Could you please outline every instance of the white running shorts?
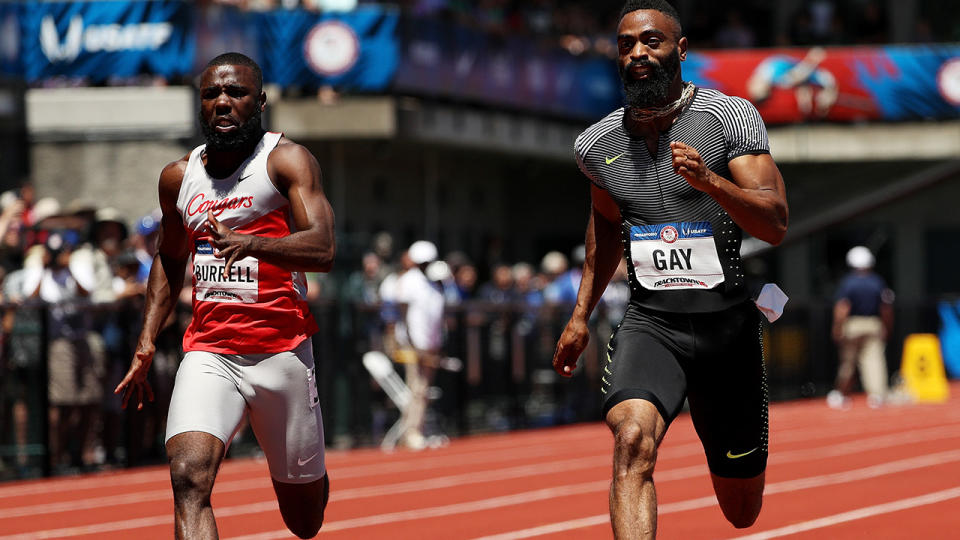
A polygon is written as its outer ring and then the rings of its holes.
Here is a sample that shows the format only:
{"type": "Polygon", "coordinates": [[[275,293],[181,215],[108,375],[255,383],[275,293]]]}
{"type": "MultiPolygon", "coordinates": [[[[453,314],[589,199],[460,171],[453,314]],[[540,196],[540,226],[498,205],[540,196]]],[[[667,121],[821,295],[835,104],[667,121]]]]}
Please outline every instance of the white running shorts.
{"type": "Polygon", "coordinates": [[[307,339],[292,351],[274,354],[256,354],[238,355],[193,351],[187,352],[178,370],[169,408],[165,441],[180,433],[195,431],[208,433],[220,439],[227,448],[247,418],[268,462],[271,475],[276,481],[286,483],[308,483],[321,479],[325,473],[324,438],[311,341],[307,339]]]}

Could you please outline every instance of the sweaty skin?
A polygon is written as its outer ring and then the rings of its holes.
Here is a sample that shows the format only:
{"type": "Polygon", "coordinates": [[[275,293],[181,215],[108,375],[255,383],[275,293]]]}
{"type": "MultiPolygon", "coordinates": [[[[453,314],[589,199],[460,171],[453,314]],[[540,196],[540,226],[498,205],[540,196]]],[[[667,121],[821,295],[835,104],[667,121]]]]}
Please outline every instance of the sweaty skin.
{"type": "MultiPolygon", "coordinates": [[[[320,167],[309,150],[283,137],[267,158],[267,172],[278,191],[287,197],[295,231],[285,237],[269,238],[237,233],[218,221],[208,210],[206,227],[217,256],[225,259],[225,276],[237,260],[249,255],[291,271],[330,271],[335,257],[334,218],[332,209],[323,192],[320,167]]],[[[186,265],[190,254],[189,237],[177,209],[177,202],[190,154],[164,167],[159,180],[159,197],[162,213],[158,250],[148,281],[143,326],[129,370],[114,392],[123,395],[122,405],[125,409],[132,397],[141,410],[145,399],[155,399],[146,376],[154,355],[157,335],[172,312],[183,283],[186,265]]],[[[225,452],[224,443],[209,433],[190,431],[173,436],[167,443],[174,497],[175,534],[178,539],[216,539],[218,535],[210,500],[216,474],[225,452]]],[[[252,69],[244,65],[215,65],[207,68],[202,75],[200,87],[200,117],[206,128],[218,134],[235,133],[266,106],[266,98],[252,69]]],[[[312,538],[321,527],[329,492],[328,475],[318,480],[303,484],[273,482],[282,517],[289,530],[300,538],[312,538]]],[[[228,177],[250,156],[258,140],[231,150],[218,150],[209,143],[202,159],[208,174],[216,178],[228,177]]]]}
{"type": "MultiPolygon", "coordinates": [[[[614,435],[614,475],[610,490],[609,505],[614,536],[619,539],[653,538],[656,534],[657,516],[653,474],[658,447],[666,430],[665,422],[651,401],[629,398],[610,409],[605,420],[614,435]]],[[[788,215],[783,179],[770,154],[738,156],[728,163],[731,179],[723,178],[706,167],[697,149],[676,141],[670,144],[674,170],[694,188],[708,194],[721,205],[740,228],[755,237],[775,245],[781,242],[786,232],[788,215]]],[[[563,377],[570,377],[589,340],[588,320],[624,253],[620,237],[621,216],[618,206],[605,190],[592,185],[591,192],[592,207],[585,237],[586,253],[581,282],[574,311],[556,346],[552,367],[563,377]]],[[[645,63],[661,66],[673,57],[686,58],[687,42],[676,20],[658,10],[637,10],[624,15],[618,28],[618,65],[625,76],[638,80],[648,79],[652,68],[640,66],[645,63]]],[[[724,478],[711,474],[714,489],[725,517],[736,527],[748,527],[754,522],[761,508],[765,473],[752,478],[724,478]]],[[[656,151],[661,133],[668,130],[679,113],[649,121],[639,121],[626,114],[625,127],[630,134],[644,139],[652,156],[656,151]]],[[[661,107],[679,99],[684,88],[679,68],[661,107]]]]}

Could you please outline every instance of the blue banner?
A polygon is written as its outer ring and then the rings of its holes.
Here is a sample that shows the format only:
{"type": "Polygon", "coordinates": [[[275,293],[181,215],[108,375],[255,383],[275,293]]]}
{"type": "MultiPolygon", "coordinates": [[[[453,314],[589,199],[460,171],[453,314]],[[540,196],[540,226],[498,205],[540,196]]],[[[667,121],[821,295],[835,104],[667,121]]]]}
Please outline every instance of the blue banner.
{"type": "Polygon", "coordinates": [[[20,55],[21,42],[20,13],[23,8],[22,3],[0,3],[0,74],[15,76],[21,74],[20,55]]]}
{"type": "Polygon", "coordinates": [[[56,76],[84,78],[92,82],[101,82],[113,77],[128,77],[140,74],[154,74],[168,77],[189,74],[192,68],[195,44],[192,3],[177,0],[117,1],[80,2],[32,2],[21,12],[21,67],[24,78],[30,83],[56,76]]]}
{"type": "Polygon", "coordinates": [[[620,82],[614,60],[587,56],[574,56],[555,47],[545,47],[538,41],[521,37],[495,37],[476,30],[433,19],[404,18],[401,33],[403,55],[393,88],[400,92],[457,99],[465,99],[537,112],[586,118],[603,116],[622,103],[620,82]]]}
{"type": "Polygon", "coordinates": [[[260,56],[258,40],[259,33],[255,25],[251,23],[249,13],[235,6],[216,4],[196,5],[197,14],[196,23],[196,52],[193,65],[193,73],[198,74],[202,72],[210,60],[226,52],[240,52],[259,62],[260,56]]]}
{"type": "Polygon", "coordinates": [[[253,15],[259,34],[260,61],[265,80],[282,86],[297,85],[311,86],[330,85],[345,90],[372,91],[387,89],[399,64],[399,48],[396,32],[399,16],[396,10],[373,6],[364,6],[352,12],[319,14],[303,10],[277,10],[253,15]]]}

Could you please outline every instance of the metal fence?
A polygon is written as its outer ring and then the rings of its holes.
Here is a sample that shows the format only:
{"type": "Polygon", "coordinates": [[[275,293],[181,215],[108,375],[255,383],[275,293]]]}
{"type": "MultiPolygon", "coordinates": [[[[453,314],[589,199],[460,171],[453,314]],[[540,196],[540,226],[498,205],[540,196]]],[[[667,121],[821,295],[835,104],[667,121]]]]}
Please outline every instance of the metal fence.
{"type": "MultiPolygon", "coordinates": [[[[46,476],[84,470],[141,465],[164,462],[163,427],[176,370],[182,354],[180,339],[190,316],[188,307],[181,308],[158,338],[158,351],[149,375],[157,398],[141,411],[120,409],[120,398],[111,392],[127,370],[139,330],[142,300],[115,304],[45,305],[41,303],[3,306],[2,378],[0,406],[0,479],[46,476]],[[100,390],[75,401],[57,394],[51,382],[62,375],[64,354],[72,359],[67,368],[94,372],[100,390]]],[[[556,341],[573,307],[469,303],[447,307],[445,353],[462,361],[462,370],[437,372],[427,429],[452,436],[600,420],[600,357],[614,325],[613,314],[598,312],[591,322],[592,340],[573,378],[567,381],[554,374],[550,364],[556,341]]],[[[366,351],[384,349],[380,306],[327,301],[311,305],[321,330],[313,338],[327,444],[339,448],[377,445],[399,413],[364,369],[360,359],[366,351]]],[[[830,305],[826,302],[793,304],[776,324],[765,324],[764,341],[771,400],[821,396],[831,387],[836,367],[836,353],[830,338],[830,305]]],[[[938,323],[934,302],[900,303],[897,307],[897,327],[886,351],[892,374],[899,364],[900,345],[908,332],[936,332],[938,323]]],[[[232,456],[258,452],[254,436],[244,429],[230,448],[232,456]]]]}

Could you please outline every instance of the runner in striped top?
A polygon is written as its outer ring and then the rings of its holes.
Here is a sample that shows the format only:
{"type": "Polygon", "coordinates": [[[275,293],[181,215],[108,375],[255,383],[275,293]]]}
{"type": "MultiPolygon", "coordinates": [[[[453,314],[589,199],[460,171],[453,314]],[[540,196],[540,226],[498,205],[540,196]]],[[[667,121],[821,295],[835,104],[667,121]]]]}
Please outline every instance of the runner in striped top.
{"type": "Polygon", "coordinates": [[[611,520],[616,538],[652,538],[656,532],[656,497],[653,480],[657,449],[672,419],[681,411],[685,398],[702,442],[721,510],[735,528],[751,526],[761,509],[767,451],[767,399],[759,313],[750,300],[739,255],[742,231],[775,245],[786,233],[787,209],[783,180],[770,154],[765,127],[756,109],[748,101],[682,82],[680,66],[688,50],[676,10],[664,0],[628,0],[622,11],[618,31],[619,66],[627,104],[584,131],[575,141],[577,163],[591,181],[592,210],[586,233],[586,258],[575,310],[556,347],[554,368],[569,378],[589,340],[587,320],[624,254],[627,258],[632,291],[630,306],[609,343],[602,384],[604,418],[614,434],[614,475],[610,495],[611,520]]]}

